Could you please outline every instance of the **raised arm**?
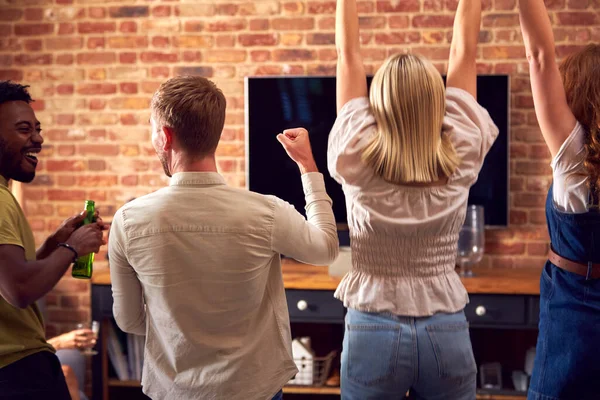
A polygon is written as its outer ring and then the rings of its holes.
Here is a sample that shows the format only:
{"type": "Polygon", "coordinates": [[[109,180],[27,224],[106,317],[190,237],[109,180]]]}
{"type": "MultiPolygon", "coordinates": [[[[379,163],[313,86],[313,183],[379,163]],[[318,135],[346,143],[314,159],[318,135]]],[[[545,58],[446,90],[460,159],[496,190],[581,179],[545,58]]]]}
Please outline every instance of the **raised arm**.
{"type": "Polygon", "coordinates": [[[350,100],[354,98],[367,96],[367,91],[366,76],[362,58],[360,51],[360,44],[358,18],[356,0],[337,0],[336,17],[336,28],[335,39],[338,58],[337,64],[336,81],[336,96],[337,112],[350,100]]]}
{"type": "Polygon", "coordinates": [[[553,34],[551,24],[543,0],[519,0],[519,6],[520,22],[526,49],[527,58],[529,62],[530,78],[536,116],[546,143],[553,157],[557,154],[561,146],[576,125],[576,120],[568,105],[562,81],[555,58],[555,51],[553,34]]]}
{"type": "Polygon", "coordinates": [[[481,0],[460,0],[458,6],[454,22],[447,77],[446,83],[447,87],[454,87],[462,89],[468,92],[476,98],[477,88],[476,82],[477,76],[476,61],[477,47],[480,28],[481,12],[481,0]]]}

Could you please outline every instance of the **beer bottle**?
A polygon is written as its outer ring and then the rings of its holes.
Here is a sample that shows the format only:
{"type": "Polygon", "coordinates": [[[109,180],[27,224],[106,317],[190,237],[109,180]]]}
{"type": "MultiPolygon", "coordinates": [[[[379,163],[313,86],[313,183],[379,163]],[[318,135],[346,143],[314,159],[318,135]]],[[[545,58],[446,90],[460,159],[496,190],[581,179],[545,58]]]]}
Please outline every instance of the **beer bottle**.
{"type": "MultiPolygon", "coordinates": [[[[74,278],[85,279],[90,279],[92,275],[93,267],[94,253],[87,254],[89,255],[82,256],[77,259],[73,265],[72,270],[72,275],[74,278]]],[[[95,202],[91,200],[86,200],[84,210],[86,211],[86,215],[83,223],[84,225],[95,222],[95,202]]]]}

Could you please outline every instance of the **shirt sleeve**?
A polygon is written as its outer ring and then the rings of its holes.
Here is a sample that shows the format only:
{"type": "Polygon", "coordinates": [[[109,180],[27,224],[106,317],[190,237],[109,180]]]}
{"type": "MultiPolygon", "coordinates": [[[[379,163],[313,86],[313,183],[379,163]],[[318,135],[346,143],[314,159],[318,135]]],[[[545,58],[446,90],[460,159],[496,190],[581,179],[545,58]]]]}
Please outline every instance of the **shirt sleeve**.
{"type": "Polygon", "coordinates": [[[375,119],[371,111],[368,97],[360,97],[348,101],[339,112],[328,139],[328,169],[331,176],[340,184],[346,185],[360,186],[370,180],[373,176],[372,170],[362,161],[363,150],[368,146],[372,138],[376,133],[376,126],[375,119]]]}
{"type": "Polygon", "coordinates": [[[334,215],[332,209],[332,202],[325,190],[323,175],[319,173],[309,173],[301,175],[306,201],[307,220],[290,204],[278,198],[274,198],[275,203],[272,236],[272,250],[305,263],[317,265],[327,265],[336,260],[339,250],[339,245],[334,215]]]}
{"type": "Polygon", "coordinates": [[[459,88],[449,87],[446,91],[446,111],[443,124],[443,134],[448,135],[461,161],[455,174],[456,178],[466,178],[469,185],[475,182],[480,171],[486,156],[499,134],[499,130],[486,109],[481,106],[471,94],[459,88]]]}
{"type": "Polygon", "coordinates": [[[18,217],[18,210],[15,201],[10,194],[5,190],[0,190],[0,245],[15,245],[24,248],[24,244],[19,234],[18,217]]]}
{"type": "Polygon", "coordinates": [[[123,212],[121,208],[115,215],[111,224],[109,239],[110,272],[113,298],[113,314],[117,324],[122,331],[144,336],[146,333],[146,314],[142,286],[133,267],[129,264],[126,252],[127,250],[127,237],[124,229],[123,212]]]}

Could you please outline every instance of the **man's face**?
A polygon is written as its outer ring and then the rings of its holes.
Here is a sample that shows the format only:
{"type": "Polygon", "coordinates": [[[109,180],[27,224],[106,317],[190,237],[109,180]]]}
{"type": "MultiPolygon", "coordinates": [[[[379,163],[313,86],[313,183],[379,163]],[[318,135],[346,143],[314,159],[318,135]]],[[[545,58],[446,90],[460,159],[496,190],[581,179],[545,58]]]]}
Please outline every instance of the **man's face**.
{"type": "Polygon", "coordinates": [[[152,144],[163,167],[165,174],[169,177],[173,176],[172,175],[169,170],[168,155],[164,149],[166,138],[161,125],[157,123],[153,117],[151,117],[150,121],[152,128],[152,139],[151,137],[152,144]]]}
{"type": "Polygon", "coordinates": [[[4,176],[8,180],[12,179],[26,183],[31,182],[34,178],[38,161],[37,156],[41,150],[43,141],[40,125],[31,106],[23,101],[12,101],[0,104],[0,175],[4,176]]]}

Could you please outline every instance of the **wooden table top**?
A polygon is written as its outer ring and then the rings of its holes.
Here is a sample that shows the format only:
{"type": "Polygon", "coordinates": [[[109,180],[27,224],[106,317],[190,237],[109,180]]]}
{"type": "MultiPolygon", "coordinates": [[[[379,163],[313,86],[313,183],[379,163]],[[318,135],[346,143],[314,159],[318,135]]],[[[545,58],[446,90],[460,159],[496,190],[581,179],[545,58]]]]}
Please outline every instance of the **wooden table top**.
{"type": "MultiPolygon", "coordinates": [[[[474,277],[461,277],[461,279],[469,294],[476,294],[539,295],[539,282],[541,270],[541,266],[537,268],[507,268],[503,267],[493,268],[473,268],[474,277]]],[[[283,259],[282,266],[284,285],[286,289],[321,290],[336,290],[341,278],[328,275],[328,267],[303,264],[289,259],[283,259]]],[[[93,271],[92,284],[101,285],[110,285],[110,275],[107,267],[93,271]]]]}

